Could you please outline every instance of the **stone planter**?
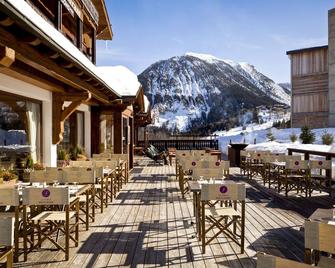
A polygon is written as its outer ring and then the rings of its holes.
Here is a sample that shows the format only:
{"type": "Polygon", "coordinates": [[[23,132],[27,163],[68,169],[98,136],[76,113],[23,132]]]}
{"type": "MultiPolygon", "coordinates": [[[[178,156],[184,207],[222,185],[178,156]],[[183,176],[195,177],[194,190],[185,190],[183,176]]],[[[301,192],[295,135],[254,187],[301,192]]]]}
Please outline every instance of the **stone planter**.
{"type": "Polygon", "coordinates": [[[0,178],[0,183],[4,185],[10,185],[8,186],[13,185],[15,185],[17,183],[17,179],[15,179],[8,181],[4,181],[3,178],[0,178]]]}

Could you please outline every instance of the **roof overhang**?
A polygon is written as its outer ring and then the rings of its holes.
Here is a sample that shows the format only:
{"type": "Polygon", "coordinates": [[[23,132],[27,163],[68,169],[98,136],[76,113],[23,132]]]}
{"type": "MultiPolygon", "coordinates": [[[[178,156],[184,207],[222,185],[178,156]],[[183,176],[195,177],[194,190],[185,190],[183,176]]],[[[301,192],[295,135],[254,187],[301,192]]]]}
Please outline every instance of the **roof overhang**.
{"type": "Polygon", "coordinates": [[[97,31],[97,39],[102,40],[112,40],[113,36],[113,33],[111,24],[109,18],[107,9],[104,0],[92,0],[92,1],[96,8],[99,14],[99,23],[97,31]]]}
{"type": "Polygon", "coordinates": [[[328,49],[328,45],[324,45],[326,46],[318,46],[306,48],[299,49],[288,51],[285,53],[288,55],[297,54],[301,53],[314,51],[328,49]]]}
{"type": "MultiPolygon", "coordinates": [[[[93,92],[101,92],[100,100],[104,99],[106,103],[121,96],[111,88],[109,84],[100,77],[96,70],[96,66],[81,52],[64,36],[53,27],[46,22],[42,24],[37,22],[36,17],[29,17],[34,12],[37,14],[25,1],[4,0],[0,0],[1,13],[2,11],[10,18],[14,20],[15,24],[24,30],[30,35],[29,38],[36,38],[36,40],[40,40],[42,45],[46,45],[48,49],[48,53],[52,53],[58,57],[56,58],[49,57],[46,61],[57,67],[60,61],[68,63],[62,72],[66,73],[68,81],[71,76],[76,78],[75,81],[82,81],[87,90],[91,91],[93,95],[98,96],[93,92]],[[71,48],[71,51],[70,51],[65,48],[71,48]]],[[[0,29],[0,41],[3,45],[11,47],[24,56],[30,57],[28,50],[34,51],[34,53],[38,55],[39,53],[38,49],[39,43],[32,45],[31,43],[21,44],[18,43],[24,43],[16,40],[16,36],[11,33],[9,28],[4,27],[0,29]],[[2,38],[2,34],[8,34],[9,38],[2,38]],[[24,47],[28,48],[27,52],[24,48],[24,47]]],[[[50,71],[56,72],[54,69],[50,71]]]]}

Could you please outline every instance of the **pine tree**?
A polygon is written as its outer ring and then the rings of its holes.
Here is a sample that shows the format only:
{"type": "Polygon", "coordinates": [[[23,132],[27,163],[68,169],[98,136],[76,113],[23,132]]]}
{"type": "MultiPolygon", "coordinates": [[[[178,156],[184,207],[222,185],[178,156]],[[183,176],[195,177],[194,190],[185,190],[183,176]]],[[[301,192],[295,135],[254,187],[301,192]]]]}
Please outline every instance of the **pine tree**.
{"type": "Polygon", "coordinates": [[[268,133],[267,132],[266,136],[269,141],[275,141],[276,139],[273,134],[271,130],[271,128],[268,133]]]}
{"type": "Polygon", "coordinates": [[[308,126],[303,126],[301,129],[301,133],[299,137],[303,144],[312,144],[315,140],[315,132],[314,134],[308,126]]]}

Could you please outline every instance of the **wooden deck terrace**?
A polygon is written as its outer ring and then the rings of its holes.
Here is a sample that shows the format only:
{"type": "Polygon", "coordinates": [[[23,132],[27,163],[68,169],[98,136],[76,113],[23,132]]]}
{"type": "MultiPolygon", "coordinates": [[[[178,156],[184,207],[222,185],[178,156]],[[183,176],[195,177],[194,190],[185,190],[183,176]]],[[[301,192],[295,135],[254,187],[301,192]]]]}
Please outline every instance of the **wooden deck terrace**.
{"type": "MultiPolygon", "coordinates": [[[[44,249],[49,245],[43,246],[42,250],[28,254],[28,262],[19,262],[14,267],[168,267],[256,267],[255,255],[259,251],[303,262],[304,245],[303,222],[317,207],[331,207],[334,202],[329,197],[324,195],[308,198],[293,196],[286,198],[264,187],[257,181],[247,182],[246,229],[246,242],[244,254],[239,254],[239,248],[228,239],[221,235],[211,243],[205,255],[201,254],[201,247],[196,235],[193,215],[192,196],[187,194],[186,199],[182,199],[175,176],[175,167],[158,165],[145,158],[137,158],[129,183],[125,185],[115,200],[111,203],[103,214],[98,214],[89,231],[81,230],[79,247],[70,249],[70,261],[64,262],[64,253],[44,249]]],[[[236,180],[246,180],[238,175],[239,169],[231,169],[232,176],[236,180]]]]}

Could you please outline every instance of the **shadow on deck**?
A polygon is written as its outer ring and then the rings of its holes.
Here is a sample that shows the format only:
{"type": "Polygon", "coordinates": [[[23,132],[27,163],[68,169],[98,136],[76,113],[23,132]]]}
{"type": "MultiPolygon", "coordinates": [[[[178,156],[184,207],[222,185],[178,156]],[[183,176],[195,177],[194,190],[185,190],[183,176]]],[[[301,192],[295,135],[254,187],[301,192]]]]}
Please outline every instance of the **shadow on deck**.
{"type": "MultiPolygon", "coordinates": [[[[205,266],[216,267],[224,266],[229,267],[256,267],[255,255],[259,251],[299,261],[303,261],[304,245],[304,235],[302,229],[304,220],[318,207],[331,207],[334,202],[329,197],[317,196],[311,198],[297,197],[285,197],[268,188],[264,187],[257,181],[247,181],[246,230],[245,253],[239,255],[239,248],[230,240],[221,235],[209,245],[206,255],[201,254],[200,244],[196,236],[191,195],[186,195],[185,200],[181,196],[177,182],[174,176],[175,167],[158,165],[145,158],[135,160],[138,164],[131,172],[132,176],[130,180],[103,214],[98,214],[89,231],[80,233],[80,244],[78,248],[71,248],[70,261],[57,263],[57,259],[62,259],[62,255],[58,253],[56,260],[54,255],[44,251],[33,253],[28,263],[20,263],[15,266],[36,267],[51,267],[55,266],[64,267],[144,267],[165,266],[188,267],[201,267],[205,266]]],[[[235,173],[231,179],[246,181],[243,177],[235,173]]]]}

